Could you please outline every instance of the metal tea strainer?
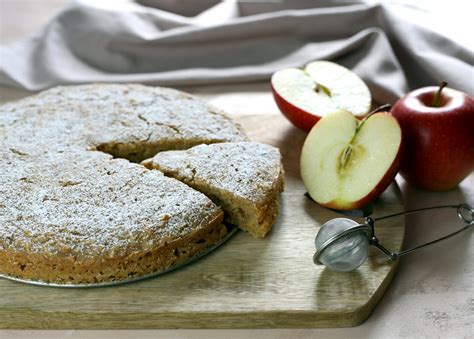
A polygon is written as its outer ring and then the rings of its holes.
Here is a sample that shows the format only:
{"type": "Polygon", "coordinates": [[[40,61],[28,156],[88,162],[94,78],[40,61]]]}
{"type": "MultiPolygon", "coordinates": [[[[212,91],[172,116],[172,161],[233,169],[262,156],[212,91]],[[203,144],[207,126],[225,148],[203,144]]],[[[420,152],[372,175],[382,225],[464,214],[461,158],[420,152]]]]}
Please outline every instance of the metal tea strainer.
{"type": "Polygon", "coordinates": [[[351,219],[343,218],[338,218],[330,220],[322,225],[315,239],[316,251],[313,258],[314,263],[318,265],[325,265],[328,269],[338,272],[348,272],[354,270],[366,261],[368,255],[369,245],[373,245],[386,255],[390,260],[395,261],[400,257],[421,248],[438,242],[451,237],[473,226],[474,226],[474,210],[469,204],[462,204],[458,205],[447,205],[423,208],[385,216],[377,218],[365,217],[365,224],[359,224],[351,219]],[[397,216],[440,208],[455,208],[457,211],[457,216],[463,221],[467,223],[467,225],[458,230],[440,238],[400,252],[392,252],[380,244],[375,234],[375,230],[374,226],[376,221],[397,216]]]}

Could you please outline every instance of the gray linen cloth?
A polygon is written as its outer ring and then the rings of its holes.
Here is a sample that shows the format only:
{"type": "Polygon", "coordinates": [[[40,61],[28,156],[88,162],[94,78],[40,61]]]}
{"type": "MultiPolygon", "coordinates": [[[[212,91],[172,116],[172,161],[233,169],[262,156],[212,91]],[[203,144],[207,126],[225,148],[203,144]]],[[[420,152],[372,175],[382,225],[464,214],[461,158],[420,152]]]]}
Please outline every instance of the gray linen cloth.
{"type": "Polygon", "coordinates": [[[392,6],[349,1],[271,1],[265,2],[156,0],[99,2],[82,0],[70,3],[39,32],[25,40],[0,47],[0,84],[32,90],[39,90],[58,85],[94,82],[136,82],[168,86],[218,84],[268,80],[275,71],[287,67],[300,66],[317,59],[331,60],[352,69],[368,83],[376,102],[392,102],[411,89],[427,85],[436,85],[443,79],[452,87],[473,95],[473,54],[470,49],[401,17],[392,6]]]}

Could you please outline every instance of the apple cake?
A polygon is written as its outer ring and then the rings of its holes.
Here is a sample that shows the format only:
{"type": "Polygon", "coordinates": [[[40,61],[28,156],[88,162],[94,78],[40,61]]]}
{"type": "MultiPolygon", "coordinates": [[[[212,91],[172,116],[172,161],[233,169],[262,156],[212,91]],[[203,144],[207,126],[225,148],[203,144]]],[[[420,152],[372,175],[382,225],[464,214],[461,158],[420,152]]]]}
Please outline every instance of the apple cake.
{"type": "Polygon", "coordinates": [[[279,210],[279,196],[283,188],[283,170],[279,150],[269,145],[253,142],[232,142],[197,146],[186,150],[161,152],[151,159],[144,161],[143,164],[150,169],[158,169],[165,174],[185,183],[209,197],[225,211],[227,222],[236,225],[256,237],[264,237],[272,227],[279,210]]]}
{"type": "MultiPolygon", "coordinates": [[[[188,259],[221,239],[226,234],[221,207],[204,194],[173,178],[167,177],[157,170],[150,170],[136,163],[163,151],[187,149],[197,145],[230,142],[240,143],[248,140],[243,130],[221,111],[185,93],[170,89],[137,85],[102,85],[62,86],[0,107],[0,274],[22,278],[62,284],[80,284],[109,282],[148,274],[188,259]]],[[[281,165],[275,161],[275,173],[279,173],[281,165]]],[[[271,215],[276,214],[275,207],[268,206],[271,215]]],[[[229,160],[222,158],[222,165],[229,160]]]]}

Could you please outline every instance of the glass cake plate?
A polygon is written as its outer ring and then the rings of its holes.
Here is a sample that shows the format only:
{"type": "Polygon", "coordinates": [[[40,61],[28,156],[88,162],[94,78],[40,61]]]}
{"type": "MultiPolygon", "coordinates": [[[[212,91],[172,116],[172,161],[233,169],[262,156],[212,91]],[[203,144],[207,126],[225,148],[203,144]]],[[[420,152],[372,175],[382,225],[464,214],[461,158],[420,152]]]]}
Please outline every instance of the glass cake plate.
{"type": "Polygon", "coordinates": [[[237,231],[239,227],[226,225],[228,234],[217,243],[209,247],[205,250],[188,259],[187,261],[171,266],[163,270],[159,270],[151,273],[126,279],[97,283],[74,284],[66,283],[62,284],[58,283],[51,283],[39,280],[24,279],[1,274],[0,273],[0,278],[2,278],[31,285],[67,288],[84,288],[97,287],[114,286],[134,282],[158,276],[175,270],[192,263],[212,252],[219,247],[234,235],[237,231]]]}

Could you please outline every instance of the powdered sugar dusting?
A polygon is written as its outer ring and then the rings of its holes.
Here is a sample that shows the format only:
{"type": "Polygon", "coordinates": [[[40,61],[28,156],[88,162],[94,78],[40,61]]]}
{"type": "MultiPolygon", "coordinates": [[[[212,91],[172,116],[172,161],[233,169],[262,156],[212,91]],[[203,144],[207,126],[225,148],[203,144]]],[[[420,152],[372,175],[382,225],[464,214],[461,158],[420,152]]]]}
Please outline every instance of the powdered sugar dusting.
{"type": "Polygon", "coordinates": [[[209,186],[234,194],[257,204],[264,200],[277,184],[282,174],[280,150],[268,145],[252,142],[232,142],[207,145],[199,145],[184,151],[168,151],[157,154],[152,160],[153,166],[165,172],[178,172],[182,177],[187,178],[191,181],[195,179],[208,183],[209,186]]]}

